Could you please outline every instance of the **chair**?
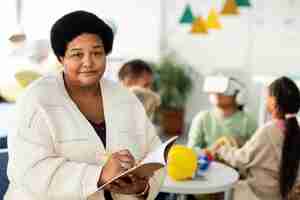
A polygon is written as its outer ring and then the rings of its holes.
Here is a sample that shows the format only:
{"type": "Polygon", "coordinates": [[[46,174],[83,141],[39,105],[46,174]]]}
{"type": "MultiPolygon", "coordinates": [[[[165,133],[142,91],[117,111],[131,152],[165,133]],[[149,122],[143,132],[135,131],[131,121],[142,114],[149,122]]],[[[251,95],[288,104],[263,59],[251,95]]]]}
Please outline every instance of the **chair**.
{"type": "Polygon", "coordinates": [[[0,199],[3,199],[5,193],[8,187],[8,183],[9,183],[7,175],[7,169],[8,157],[8,153],[7,149],[0,149],[0,199]]]}
{"type": "Polygon", "coordinates": [[[0,151],[2,149],[6,149],[7,147],[7,136],[1,137],[0,135],[0,151]]]}

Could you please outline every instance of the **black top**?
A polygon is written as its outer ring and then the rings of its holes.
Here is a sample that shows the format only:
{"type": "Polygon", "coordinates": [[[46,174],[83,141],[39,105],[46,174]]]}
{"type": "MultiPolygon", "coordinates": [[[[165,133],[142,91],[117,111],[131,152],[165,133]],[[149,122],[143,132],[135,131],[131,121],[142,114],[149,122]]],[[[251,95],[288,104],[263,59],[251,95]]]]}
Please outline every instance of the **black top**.
{"type": "MultiPolygon", "coordinates": [[[[90,123],[93,127],[97,134],[100,138],[104,146],[105,148],[106,146],[106,126],[105,121],[104,121],[99,124],[93,122],[89,120],[90,123]]],[[[105,200],[113,200],[113,199],[110,192],[105,190],[104,189],[104,194],[105,200]]]]}
{"type": "Polygon", "coordinates": [[[89,120],[90,124],[92,125],[98,136],[101,140],[105,148],[106,148],[106,126],[105,121],[102,122],[98,124],[98,123],[93,122],[89,120]]]}

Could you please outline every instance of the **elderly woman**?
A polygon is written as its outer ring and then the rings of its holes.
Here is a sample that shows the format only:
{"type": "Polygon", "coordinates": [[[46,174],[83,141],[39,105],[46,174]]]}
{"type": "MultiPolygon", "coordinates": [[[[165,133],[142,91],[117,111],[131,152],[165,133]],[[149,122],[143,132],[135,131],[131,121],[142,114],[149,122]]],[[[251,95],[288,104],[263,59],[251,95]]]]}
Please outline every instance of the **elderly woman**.
{"type": "Polygon", "coordinates": [[[149,178],[132,176],[109,185],[102,190],[96,191],[99,186],[118,174],[131,167],[160,143],[159,139],[147,117],[142,105],[135,96],[118,85],[102,78],[106,65],[106,56],[112,51],[113,33],[110,27],[95,15],[84,11],[75,11],[64,16],[55,23],[51,30],[51,44],[55,54],[64,67],[62,72],[43,77],[32,84],[23,94],[17,103],[17,130],[9,135],[9,154],[8,173],[10,185],[5,197],[6,200],[19,199],[27,200],[90,199],[116,199],[120,200],[133,199],[154,199],[159,190],[163,175],[162,169],[149,178]]]}

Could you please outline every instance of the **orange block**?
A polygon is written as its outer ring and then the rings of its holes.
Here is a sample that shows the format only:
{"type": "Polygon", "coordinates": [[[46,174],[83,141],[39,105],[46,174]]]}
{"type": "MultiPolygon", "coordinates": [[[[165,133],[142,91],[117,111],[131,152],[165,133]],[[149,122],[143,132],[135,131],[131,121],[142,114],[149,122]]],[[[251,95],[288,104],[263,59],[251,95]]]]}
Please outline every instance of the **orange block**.
{"type": "Polygon", "coordinates": [[[194,21],[192,25],[191,30],[190,32],[196,34],[207,34],[208,32],[208,28],[206,23],[204,19],[202,19],[204,18],[200,16],[198,17],[194,20],[194,21]]]}
{"type": "Polygon", "coordinates": [[[226,0],[226,1],[223,8],[221,12],[221,14],[226,15],[235,15],[239,14],[238,7],[235,0],[226,0]]]}

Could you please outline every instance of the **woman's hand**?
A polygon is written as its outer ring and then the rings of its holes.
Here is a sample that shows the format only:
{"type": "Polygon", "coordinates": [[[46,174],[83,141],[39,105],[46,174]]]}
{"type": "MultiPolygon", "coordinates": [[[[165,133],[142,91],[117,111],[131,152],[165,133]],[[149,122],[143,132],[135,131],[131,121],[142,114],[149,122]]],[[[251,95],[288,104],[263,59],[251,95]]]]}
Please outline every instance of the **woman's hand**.
{"type": "Polygon", "coordinates": [[[117,180],[108,185],[106,189],[110,191],[115,193],[128,194],[138,194],[143,193],[147,188],[149,183],[149,177],[144,177],[142,178],[131,174],[131,175],[125,177],[117,180]]]}
{"type": "Polygon", "coordinates": [[[108,159],[106,163],[102,169],[102,172],[98,182],[98,185],[101,185],[112,179],[114,177],[118,175],[127,170],[135,165],[135,160],[131,153],[127,150],[122,150],[112,154],[108,159]]]}

